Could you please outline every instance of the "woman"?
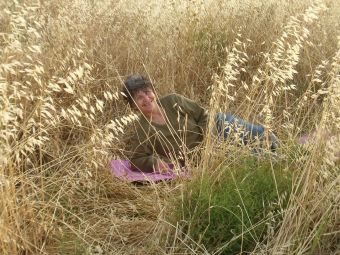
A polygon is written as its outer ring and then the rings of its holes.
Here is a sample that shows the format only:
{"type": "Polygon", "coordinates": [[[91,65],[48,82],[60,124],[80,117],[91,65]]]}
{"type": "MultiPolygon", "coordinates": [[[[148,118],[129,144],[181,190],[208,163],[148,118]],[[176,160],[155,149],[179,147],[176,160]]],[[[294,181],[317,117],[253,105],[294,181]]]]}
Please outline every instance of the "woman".
{"type": "MultiPolygon", "coordinates": [[[[184,155],[189,156],[202,141],[207,128],[208,120],[207,112],[197,103],[178,94],[171,94],[157,99],[151,83],[148,79],[141,75],[136,74],[128,77],[124,82],[123,93],[124,97],[128,102],[132,108],[141,113],[141,117],[136,129],[136,133],[132,140],[135,148],[130,159],[132,167],[143,172],[164,172],[168,170],[170,162],[175,160],[184,166],[184,155]]],[[[230,131],[230,127],[221,129],[225,122],[229,124],[236,124],[236,127],[242,127],[245,131],[242,139],[243,143],[247,143],[247,140],[257,137],[262,138],[264,135],[264,127],[250,124],[229,114],[218,114],[217,119],[217,133],[223,134],[226,139],[230,131]]],[[[272,133],[272,150],[276,149],[276,141],[275,137],[272,133]]]]}

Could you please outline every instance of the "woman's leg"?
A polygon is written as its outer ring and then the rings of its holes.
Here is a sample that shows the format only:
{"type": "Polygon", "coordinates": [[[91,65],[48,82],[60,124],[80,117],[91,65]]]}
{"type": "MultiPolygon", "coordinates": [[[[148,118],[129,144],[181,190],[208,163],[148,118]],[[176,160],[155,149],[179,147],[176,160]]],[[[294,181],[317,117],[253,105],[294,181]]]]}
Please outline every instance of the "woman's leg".
{"type": "MultiPolygon", "coordinates": [[[[218,131],[221,136],[223,136],[225,140],[231,133],[237,133],[240,139],[242,144],[247,144],[254,141],[258,140],[263,141],[265,128],[261,125],[255,125],[244,120],[231,114],[227,113],[226,114],[222,113],[218,113],[216,118],[218,131]]],[[[275,151],[276,150],[278,141],[275,135],[269,130],[269,137],[271,141],[271,145],[270,150],[275,151]]]]}

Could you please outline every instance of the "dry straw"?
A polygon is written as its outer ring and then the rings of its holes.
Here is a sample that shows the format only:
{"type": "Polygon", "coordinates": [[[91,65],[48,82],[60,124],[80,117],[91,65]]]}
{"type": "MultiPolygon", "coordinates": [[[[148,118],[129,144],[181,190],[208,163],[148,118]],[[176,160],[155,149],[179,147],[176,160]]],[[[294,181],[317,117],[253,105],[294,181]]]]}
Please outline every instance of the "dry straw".
{"type": "MultiPolygon", "coordinates": [[[[114,179],[107,169],[108,159],[125,157],[128,138],[132,131],[130,127],[139,119],[120,100],[121,77],[131,73],[148,73],[159,85],[156,89],[162,93],[180,92],[209,107],[211,128],[216,112],[233,110],[244,118],[252,116],[287,139],[296,137],[302,128],[317,126],[316,145],[310,147],[308,156],[297,180],[294,194],[279,230],[274,232],[259,252],[301,254],[308,251],[331,250],[336,241],[339,197],[338,193],[339,181],[339,52],[335,44],[335,30],[339,6],[333,1],[301,1],[289,4],[285,1],[247,1],[238,7],[231,1],[110,1],[0,1],[0,228],[0,254],[91,254],[104,252],[108,254],[167,254],[180,250],[188,254],[201,254],[208,251],[196,240],[192,240],[165,221],[172,208],[167,202],[185,182],[137,187],[114,179]],[[177,230],[175,236],[167,236],[169,228],[177,230]]],[[[224,158],[225,148],[214,150],[214,141],[207,139],[199,166],[213,171],[222,163],[239,156],[238,152],[231,153],[228,159],[224,158]]],[[[199,175],[201,169],[192,164],[189,168],[199,175]]]]}

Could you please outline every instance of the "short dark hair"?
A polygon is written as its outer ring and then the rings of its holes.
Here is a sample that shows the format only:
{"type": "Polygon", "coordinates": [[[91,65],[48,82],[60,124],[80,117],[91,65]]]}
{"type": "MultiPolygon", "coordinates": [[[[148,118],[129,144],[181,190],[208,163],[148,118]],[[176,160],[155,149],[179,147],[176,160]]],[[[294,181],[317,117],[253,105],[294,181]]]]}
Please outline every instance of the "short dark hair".
{"type": "Polygon", "coordinates": [[[132,74],[134,75],[130,75],[125,79],[123,88],[122,89],[122,93],[125,100],[132,106],[134,105],[133,98],[135,94],[136,93],[141,90],[144,90],[149,88],[153,90],[153,86],[150,80],[142,75],[138,74],[132,74]]]}

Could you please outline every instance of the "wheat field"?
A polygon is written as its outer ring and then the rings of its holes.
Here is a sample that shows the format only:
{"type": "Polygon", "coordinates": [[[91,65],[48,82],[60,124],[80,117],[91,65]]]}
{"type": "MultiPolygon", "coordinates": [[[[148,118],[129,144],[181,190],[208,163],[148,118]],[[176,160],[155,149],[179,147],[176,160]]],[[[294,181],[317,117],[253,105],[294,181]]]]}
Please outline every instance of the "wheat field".
{"type": "MultiPolygon", "coordinates": [[[[280,156],[290,157],[297,170],[287,206],[277,227],[261,244],[256,245],[251,254],[340,254],[340,68],[340,2],[335,0],[305,0],[299,1],[277,0],[236,1],[216,0],[196,1],[184,0],[104,0],[0,1],[0,223],[0,254],[221,254],[224,246],[209,251],[201,242],[184,233],[169,217],[175,208],[171,198],[179,196],[188,184],[186,180],[138,186],[115,179],[109,171],[108,162],[113,159],[125,159],[130,149],[129,140],[138,117],[123,101],[120,92],[125,77],[132,73],[142,73],[151,78],[159,95],[176,92],[195,100],[208,109],[210,116],[222,111],[228,111],[272,129],[280,139],[280,156]],[[313,137],[303,147],[304,153],[296,153],[297,139],[307,133],[313,137]]],[[[228,145],[217,149],[209,136],[204,141],[200,161],[187,166],[195,179],[207,171],[214,172],[221,163],[226,164],[239,156],[238,152],[225,155],[228,145]]],[[[212,116],[208,125],[213,126],[214,121],[212,116]]]]}

